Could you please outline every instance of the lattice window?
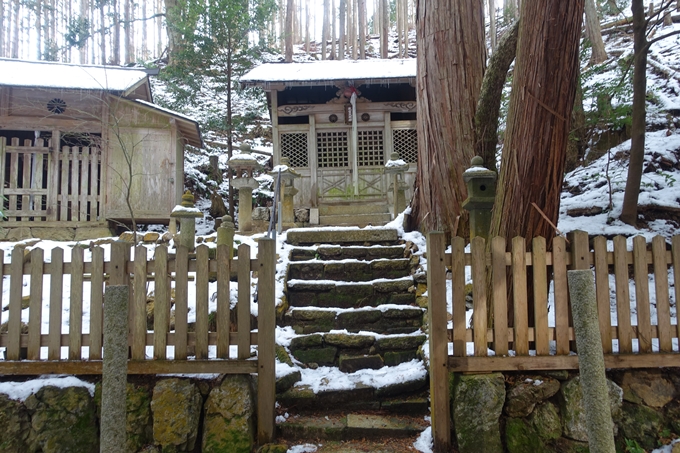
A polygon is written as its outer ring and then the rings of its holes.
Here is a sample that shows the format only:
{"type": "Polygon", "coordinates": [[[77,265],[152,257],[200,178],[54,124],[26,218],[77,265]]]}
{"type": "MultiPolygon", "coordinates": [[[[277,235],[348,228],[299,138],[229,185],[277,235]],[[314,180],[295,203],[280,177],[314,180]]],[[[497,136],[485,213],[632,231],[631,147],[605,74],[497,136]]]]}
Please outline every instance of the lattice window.
{"type": "Polygon", "coordinates": [[[408,163],[418,163],[418,157],[417,134],[416,129],[393,129],[393,143],[394,151],[398,153],[401,159],[408,163]]]}
{"type": "Polygon", "coordinates": [[[281,135],[281,157],[288,157],[293,168],[309,167],[308,158],[308,133],[285,133],[281,135]]]}
{"type": "Polygon", "coordinates": [[[358,133],[358,145],[357,154],[358,166],[380,166],[384,165],[384,151],[383,130],[360,130],[358,133]]]}
{"type": "Polygon", "coordinates": [[[349,164],[348,132],[344,131],[335,131],[331,132],[317,132],[317,145],[318,167],[321,168],[347,167],[349,164]]]}

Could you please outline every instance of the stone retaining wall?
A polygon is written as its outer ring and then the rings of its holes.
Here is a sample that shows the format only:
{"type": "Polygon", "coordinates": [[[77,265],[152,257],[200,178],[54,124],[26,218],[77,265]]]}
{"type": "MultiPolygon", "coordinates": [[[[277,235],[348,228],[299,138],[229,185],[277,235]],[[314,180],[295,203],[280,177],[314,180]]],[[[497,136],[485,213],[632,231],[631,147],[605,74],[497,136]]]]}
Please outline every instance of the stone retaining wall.
{"type": "MultiPolygon", "coordinates": [[[[127,453],[175,453],[200,451],[206,453],[249,453],[254,445],[256,429],[254,385],[249,375],[230,375],[212,380],[197,380],[185,378],[130,377],[127,389],[127,453]]],[[[10,400],[7,395],[0,393],[0,453],[99,453],[99,414],[101,398],[101,384],[97,382],[95,394],[91,395],[87,388],[44,386],[23,401],[10,400]]]]}
{"type": "MultiPolygon", "coordinates": [[[[579,378],[577,374],[561,371],[538,373],[499,373],[480,375],[451,375],[452,415],[454,434],[452,438],[460,453],[484,452],[491,453],[523,453],[546,452],[575,453],[588,451],[588,439],[579,378]]],[[[651,370],[621,370],[608,373],[610,408],[615,426],[616,451],[629,451],[635,444],[648,452],[658,447],[660,442],[668,442],[680,434],[680,375],[677,369],[651,370]]]]}

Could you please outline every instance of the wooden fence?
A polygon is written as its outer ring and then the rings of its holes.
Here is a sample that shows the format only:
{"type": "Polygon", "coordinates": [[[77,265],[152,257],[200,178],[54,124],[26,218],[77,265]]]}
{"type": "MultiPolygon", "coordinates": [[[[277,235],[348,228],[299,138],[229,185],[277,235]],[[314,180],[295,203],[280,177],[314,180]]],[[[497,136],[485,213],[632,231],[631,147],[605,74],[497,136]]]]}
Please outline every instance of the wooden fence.
{"type": "Polygon", "coordinates": [[[601,339],[607,368],[680,367],[680,354],[677,347],[680,325],[671,323],[671,307],[676,308],[680,293],[680,236],[672,237],[670,251],[666,239],[660,236],[653,238],[649,251],[644,237],[634,237],[632,250],[627,249],[626,238],[620,236],[613,239],[613,251],[607,251],[607,240],[603,237],[593,237],[591,251],[588,234],[581,232],[573,232],[568,242],[560,236],[553,239],[552,251],[546,251],[546,239],[538,237],[531,241],[531,251],[527,251],[527,241],[521,237],[513,238],[508,249],[505,238],[493,237],[488,248],[484,239],[479,237],[472,240],[469,253],[465,252],[465,240],[457,237],[451,240],[451,252],[444,252],[447,247],[443,233],[435,232],[427,236],[431,394],[435,448],[441,451],[450,445],[448,372],[483,373],[497,371],[561,370],[578,368],[578,356],[575,350],[567,282],[567,269],[594,269],[601,339]],[[470,328],[466,324],[465,284],[466,267],[470,272],[472,283],[473,315],[470,328]],[[451,270],[451,313],[447,308],[446,269],[451,270]],[[553,312],[549,318],[549,284],[553,285],[553,312]],[[673,276],[674,305],[670,299],[669,268],[673,276]],[[614,300],[610,296],[610,274],[613,278],[614,300]],[[653,278],[654,297],[650,297],[650,273],[653,278]],[[631,280],[634,287],[634,300],[630,292],[631,280]],[[511,286],[510,305],[508,298],[508,282],[511,286]],[[448,319],[452,320],[452,329],[447,328],[448,319]],[[632,313],[638,322],[631,322],[632,313]],[[612,323],[612,312],[617,321],[612,323]],[[452,342],[452,355],[448,352],[452,342]]]}
{"type": "Polygon", "coordinates": [[[4,262],[4,254],[0,254],[0,294],[3,284],[9,284],[8,322],[0,335],[0,346],[6,349],[6,360],[0,360],[0,375],[65,374],[100,374],[102,370],[103,304],[106,284],[130,286],[129,322],[130,359],[128,365],[128,374],[204,373],[258,374],[258,438],[260,442],[272,441],[274,432],[275,378],[275,247],[273,239],[260,239],[258,247],[258,259],[250,259],[250,246],[243,244],[239,245],[238,258],[229,259],[229,246],[219,245],[213,252],[205,245],[199,246],[194,255],[181,246],[171,255],[166,246],[158,246],[150,258],[146,246],[134,248],[134,259],[130,260],[130,244],[119,242],[111,244],[110,260],[105,260],[105,250],[100,247],[93,248],[89,262],[84,260],[84,249],[77,245],[72,248],[70,262],[64,261],[64,249],[52,248],[50,259],[46,260],[42,249],[36,248],[27,253],[24,248],[14,247],[9,264],[4,262]],[[258,332],[250,332],[251,270],[258,272],[258,332]],[[236,269],[238,277],[237,325],[230,322],[230,276],[232,267],[236,269]],[[148,283],[154,281],[154,307],[153,330],[147,330],[147,311],[148,283]],[[189,321],[190,281],[195,290],[195,322],[191,329],[189,321]],[[68,311],[63,305],[65,285],[70,285],[68,311]],[[209,314],[210,297],[216,297],[216,311],[209,314]],[[22,307],[28,305],[27,323],[22,323],[22,307]],[[62,332],[63,316],[68,316],[68,332],[62,332]],[[216,294],[209,294],[209,283],[216,280],[216,294]],[[251,345],[257,345],[257,359],[251,359],[251,345]],[[84,313],[89,313],[89,325],[84,326],[84,313]],[[43,286],[49,282],[49,294],[43,294],[43,286]],[[171,306],[174,301],[174,323],[171,323],[171,306]],[[29,296],[22,296],[25,287],[30,290],[29,296]],[[152,347],[153,353],[147,355],[147,347],[152,347]],[[214,357],[208,357],[214,346],[214,357]]]}
{"type": "Polygon", "coordinates": [[[55,151],[51,139],[46,144],[44,139],[21,141],[17,138],[11,138],[9,146],[5,137],[0,137],[0,179],[3,183],[0,187],[0,197],[5,197],[3,209],[7,222],[32,222],[36,226],[40,226],[39,222],[69,222],[73,223],[98,222],[102,216],[102,185],[101,176],[102,172],[101,153],[99,147],[65,146],[55,151]]]}

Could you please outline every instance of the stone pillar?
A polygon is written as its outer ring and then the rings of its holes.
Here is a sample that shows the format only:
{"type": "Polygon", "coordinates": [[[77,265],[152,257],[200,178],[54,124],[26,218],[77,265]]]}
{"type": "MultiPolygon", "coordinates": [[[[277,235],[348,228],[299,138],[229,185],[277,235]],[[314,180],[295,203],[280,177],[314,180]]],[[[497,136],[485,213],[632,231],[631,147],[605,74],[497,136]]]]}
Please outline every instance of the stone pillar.
{"type": "Polygon", "coordinates": [[[588,437],[589,448],[592,453],[615,453],[614,428],[610,410],[609,397],[599,325],[593,272],[589,269],[568,271],[568,284],[571,297],[574,326],[574,333],[579,353],[579,370],[588,437]]]}
{"type": "Polygon", "coordinates": [[[295,221],[294,210],[294,196],[298,193],[298,189],[292,186],[284,186],[283,193],[282,217],[283,225],[287,227],[294,226],[295,221]]]}
{"type": "Polygon", "coordinates": [[[233,257],[233,244],[235,232],[235,226],[232,219],[230,215],[226,215],[222,217],[222,221],[220,226],[217,230],[217,245],[227,245],[229,248],[229,258],[232,259],[233,257]]]}
{"type": "Polygon", "coordinates": [[[102,388],[101,427],[100,453],[117,453],[126,450],[126,407],[128,340],[128,309],[129,289],[127,285],[107,286],[105,294],[103,353],[102,388]]]}
{"type": "Polygon", "coordinates": [[[232,180],[233,187],[239,191],[238,227],[239,231],[244,232],[252,231],[252,195],[253,189],[259,187],[259,183],[253,178],[241,178],[232,180]]]}
{"type": "Polygon", "coordinates": [[[179,219],[180,224],[179,241],[179,245],[187,247],[191,253],[195,250],[195,235],[196,230],[195,223],[195,218],[203,218],[203,213],[198,209],[194,207],[194,197],[188,189],[182,197],[182,201],[180,205],[175,206],[170,216],[173,218],[179,219]]]}
{"type": "Polygon", "coordinates": [[[471,161],[471,167],[463,173],[463,178],[467,185],[468,193],[468,197],[463,203],[462,207],[470,212],[470,239],[479,236],[488,239],[491,221],[491,212],[494,203],[496,191],[496,173],[483,167],[483,159],[479,156],[474,156],[471,161]]]}
{"type": "Polygon", "coordinates": [[[405,191],[408,187],[403,178],[404,173],[408,168],[408,164],[399,158],[398,152],[392,152],[388,161],[385,165],[385,173],[392,176],[392,182],[389,188],[393,194],[393,218],[395,218],[406,209],[405,191]]]}

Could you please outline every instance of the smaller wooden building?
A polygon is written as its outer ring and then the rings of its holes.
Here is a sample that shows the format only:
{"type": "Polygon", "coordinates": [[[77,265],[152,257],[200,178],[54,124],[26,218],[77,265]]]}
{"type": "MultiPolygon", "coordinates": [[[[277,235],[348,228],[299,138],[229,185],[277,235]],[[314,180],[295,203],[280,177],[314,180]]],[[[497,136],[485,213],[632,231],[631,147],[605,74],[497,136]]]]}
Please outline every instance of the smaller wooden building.
{"type": "Polygon", "coordinates": [[[171,210],[180,201],[183,190],[185,144],[202,148],[202,138],[196,121],[153,104],[148,75],[144,70],[117,67],[76,65],[0,58],[0,173],[4,220],[0,225],[5,232],[12,228],[24,228],[19,236],[28,236],[45,236],[51,227],[65,229],[108,227],[113,223],[129,223],[133,215],[137,223],[168,223],[171,210]],[[128,200],[133,212],[131,216],[128,200]]]}
{"type": "Polygon", "coordinates": [[[410,200],[417,162],[416,107],[416,59],[392,59],[391,60],[325,61],[302,63],[271,63],[258,66],[241,78],[241,85],[248,87],[260,87],[266,91],[273,128],[274,164],[279,165],[281,157],[288,157],[291,164],[303,177],[296,183],[299,191],[295,198],[295,207],[307,207],[319,213],[319,224],[380,224],[390,220],[389,210],[391,192],[389,186],[392,179],[385,174],[385,164],[393,152],[410,165],[405,175],[406,197],[410,200]]]}

